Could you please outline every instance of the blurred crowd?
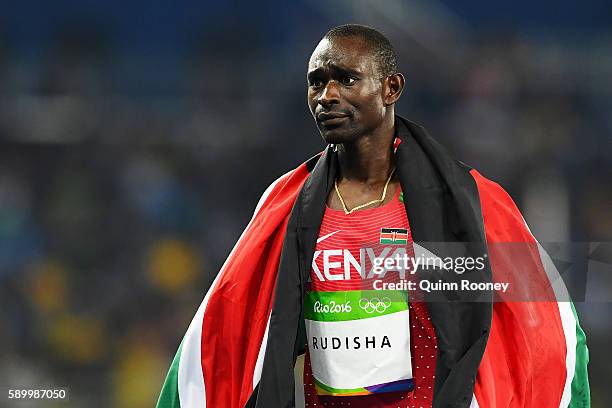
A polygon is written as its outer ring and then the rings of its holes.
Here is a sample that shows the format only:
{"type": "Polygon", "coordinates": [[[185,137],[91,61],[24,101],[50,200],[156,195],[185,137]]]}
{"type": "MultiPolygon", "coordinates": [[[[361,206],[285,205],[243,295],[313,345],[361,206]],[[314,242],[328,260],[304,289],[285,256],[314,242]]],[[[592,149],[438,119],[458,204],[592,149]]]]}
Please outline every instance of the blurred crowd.
{"type": "MultiPolygon", "coordinates": [[[[83,23],[62,26],[44,41],[36,55],[21,54],[8,37],[0,35],[0,350],[0,384],[15,387],[31,385],[69,387],[72,405],[94,407],[152,407],[178,344],[206,290],[251,215],[258,198],[268,184],[324,147],[306,107],[306,62],[319,37],[336,22],[321,18],[317,25],[305,24],[289,28],[283,39],[269,43],[254,24],[238,19],[223,30],[205,30],[179,53],[169,55],[144,52],[126,56],[106,30],[83,23]]],[[[384,30],[396,47],[408,84],[396,112],[423,125],[459,158],[503,185],[517,202],[538,240],[555,242],[612,240],[612,73],[612,36],[582,34],[571,38],[484,29],[459,38],[440,32],[426,42],[391,24],[384,30]]],[[[577,303],[592,355],[590,369],[594,406],[611,406],[608,386],[612,377],[606,345],[612,340],[609,303],[577,303]]]]}

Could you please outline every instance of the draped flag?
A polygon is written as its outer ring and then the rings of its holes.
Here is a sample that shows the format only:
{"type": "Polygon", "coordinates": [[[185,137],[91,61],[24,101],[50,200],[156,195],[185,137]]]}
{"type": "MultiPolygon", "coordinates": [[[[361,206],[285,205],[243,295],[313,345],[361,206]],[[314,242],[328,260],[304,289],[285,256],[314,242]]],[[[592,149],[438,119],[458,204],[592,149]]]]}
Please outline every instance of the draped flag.
{"type": "MultiPolygon", "coordinates": [[[[333,183],[336,167],[333,149],[328,149],[276,180],[263,194],[251,219],[204,298],[177,351],[160,394],[157,408],[244,408],[289,408],[294,406],[293,364],[305,345],[303,330],[304,280],[308,273],[327,195],[333,183]]],[[[439,342],[433,407],[590,407],[587,372],[588,350],[575,310],[562,282],[547,285],[552,301],[493,301],[493,294],[483,292],[479,302],[429,302],[428,306],[439,342]]],[[[519,277],[540,282],[560,282],[554,264],[530,232],[515,204],[501,187],[454,159],[418,125],[396,115],[396,130],[402,141],[396,153],[396,162],[414,242],[439,242],[454,241],[476,243],[473,249],[489,253],[486,279],[493,280],[518,268],[495,245],[502,243],[522,243],[519,277]]],[[[380,240],[402,241],[405,231],[381,231],[380,240]]]]}

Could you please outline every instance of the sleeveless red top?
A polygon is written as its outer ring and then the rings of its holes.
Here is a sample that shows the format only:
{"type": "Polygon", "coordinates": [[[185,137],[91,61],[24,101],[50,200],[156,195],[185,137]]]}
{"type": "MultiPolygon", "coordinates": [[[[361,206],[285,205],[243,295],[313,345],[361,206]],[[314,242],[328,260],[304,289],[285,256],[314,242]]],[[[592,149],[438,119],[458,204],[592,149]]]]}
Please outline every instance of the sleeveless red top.
{"type": "MultiPolygon", "coordinates": [[[[388,257],[399,247],[392,244],[398,244],[410,253],[413,242],[403,202],[403,197],[398,187],[392,200],[381,207],[360,210],[348,215],[341,210],[326,208],[317,243],[306,294],[314,295],[314,299],[321,299],[316,292],[323,292],[331,298],[341,292],[349,293],[372,288],[375,280],[379,279],[378,288],[381,282],[397,282],[401,271],[388,272],[382,276],[372,273],[372,254],[382,256],[386,244],[388,257]],[[374,246],[372,250],[364,249],[374,246]]],[[[334,342],[327,343],[328,338],[319,337],[313,340],[309,336],[304,365],[304,394],[306,407],[336,407],[369,408],[428,407],[432,405],[437,345],[435,334],[426,305],[421,302],[412,302],[408,296],[408,320],[410,359],[404,363],[412,366],[412,380],[401,380],[396,382],[402,390],[396,392],[392,387],[380,392],[374,392],[367,395],[352,395],[348,396],[330,395],[321,389],[321,381],[314,381],[311,352],[319,352],[324,340],[327,347],[334,345],[360,348],[359,353],[369,352],[362,349],[367,342],[375,350],[385,346],[384,340],[375,337],[358,339],[340,338],[334,342]]],[[[356,300],[348,295],[339,299],[353,299],[352,311],[358,310],[358,301],[366,305],[368,299],[356,300]]],[[[377,303],[371,305],[385,307],[377,298],[377,303]]],[[[341,304],[335,308],[346,307],[341,304]]],[[[317,357],[317,364],[322,359],[317,357]]]]}

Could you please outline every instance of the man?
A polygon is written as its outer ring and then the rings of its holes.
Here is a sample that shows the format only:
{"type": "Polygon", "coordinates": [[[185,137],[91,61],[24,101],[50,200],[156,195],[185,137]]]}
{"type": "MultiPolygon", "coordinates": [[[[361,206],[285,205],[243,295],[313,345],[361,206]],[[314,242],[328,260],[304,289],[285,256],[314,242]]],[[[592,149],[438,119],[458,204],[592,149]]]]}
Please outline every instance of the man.
{"type": "MultiPolygon", "coordinates": [[[[327,197],[327,207],[317,241],[315,271],[329,268],[329,259],[323,259],[328,252],[340,249],[359,256],[360,248],[378,240],[381,228],[389,227],[409,232],[405,211],[398,198],[399,182],[396,174],[392,148],[395,131],[394,107],[404,88],[404,76],[398,72],[395,53],[389,41],[377,31],[359,26],[341,26],[329,31],[311,55],[308,70],[308,103],[325,143],[337,146],[338,171],[334,187],[327,197]]],[[[329,405],[342,400],[354,407],[432,405],[435,369],[435,336],[426,307],[413,305],[410,314],[407,307],[386,315],[370,316],[363,309],[361,314],[350,313],[351,320],[326,322],[326,315],[307,314],[313,305],[341,301],[350,304],[353,293],[360,297],[351,301],[356,311],[359,301],[370,300],[361,289],[371,289],[372,284],[360,279],[332,280],[336,275],[319,275],[311,278],[313,283],[307,290],[307,302],[304,306],[309,340],[305,369],[305,406],[329,405]],[[331,342],[343,338],[342,331],[351,331],[349,344],[335,350],[331,342]],[[380,324],[397,327],[398,333],[389,332],[380,324]],[[345,359],[356,360],[361,364],[344,364],[345,359]],[[411,359],[411,347],[418,360],[411,359]],[[375,391],[366,386],[379,385],[375,391]],[[419,353],[418,345],[427,353],[419,353]],[[413,377],[418,379],[416,389],[413,377]]],[[[373,295],[375,299],[394,298],[395,290],[373,295]]]]}
{"type": "Polygon", "coordinates": [[[395,52],[387,39],[373,28],[349,24],[329,30],[313,52],[308,65],[308,104],[327,147],[325,151],[278,179],[264,193],[251,220],[204,299],[179,348],[158,401],[158,407],[295,407],[293,371],[297,356],[305,351],[304,390],[306,406],[397,407],[499,407],[590,406],[586,370],[588,358],[584,336],[564,288],[550,286],[556,270],[530,233],[512,200],[500,187],[454,159],[419,126],[394,114],[394,106],[404,89],[404,76],[397,71],[395,52]],[[502,275],[518,287],[521,277],[539,284],[547,302],[494,302],[500,291],[488,289],[502,275]],[[434,267],[432,271],[393,265],[394,256],[415,259],[425,254],[435,260],[478,259],[481,267],[466,272],[462,265],[434,267]],[[477,288],[424,294],[406,289],[414,276],[423,281],[445,283],[450,288],[462,278],[477,288]],[[521,243],[517,254],[510,259],[497,243],[521,243]]]}

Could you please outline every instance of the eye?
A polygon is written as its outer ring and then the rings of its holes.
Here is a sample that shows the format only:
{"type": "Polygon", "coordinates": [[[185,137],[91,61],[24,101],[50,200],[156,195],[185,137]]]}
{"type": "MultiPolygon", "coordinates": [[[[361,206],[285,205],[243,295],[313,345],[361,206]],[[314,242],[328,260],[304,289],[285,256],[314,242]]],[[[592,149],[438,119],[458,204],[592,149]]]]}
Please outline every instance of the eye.
{"type": "Polygon", "coordinates": [[[354,85],[356,82],[356,78],[348,76],[344,76],[341,78],[341,82],[343,85],[350,86],[354,85]]]}
{"type": "Polygon", "coordinates": [[[323,81],[318,79],[317,79],[310,81],[310,87],[315,88],[319,88],[323,86],[323,81]]]}

